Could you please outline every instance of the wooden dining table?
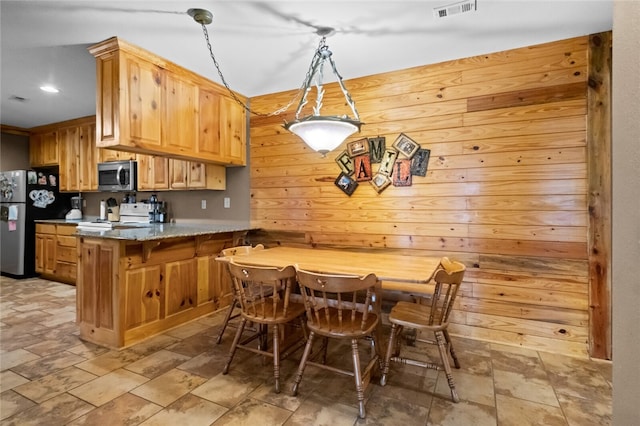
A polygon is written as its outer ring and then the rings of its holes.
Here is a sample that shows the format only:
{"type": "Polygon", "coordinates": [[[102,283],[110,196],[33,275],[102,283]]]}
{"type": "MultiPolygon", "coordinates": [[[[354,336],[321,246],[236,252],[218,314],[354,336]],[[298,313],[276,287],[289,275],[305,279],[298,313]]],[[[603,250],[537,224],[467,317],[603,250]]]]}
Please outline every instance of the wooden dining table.
{"type": "Polygon", "coordinates": [[[363,276],[373,272],[382,283],[382,290],[429,294],[433,293],[433,287],[430,282],[440,262],[441,257],[419,256],[387,253],[376,251],[369,252],[334,249],[323,249],[284,247],[280,246],[227,257],[222,257],[215,259],[223,262],[233,259],[234,262],[256,266],[268,266],[281,268],[292,264],[300,269],[319,273],[332,274],[346,274],[363,276]]]}

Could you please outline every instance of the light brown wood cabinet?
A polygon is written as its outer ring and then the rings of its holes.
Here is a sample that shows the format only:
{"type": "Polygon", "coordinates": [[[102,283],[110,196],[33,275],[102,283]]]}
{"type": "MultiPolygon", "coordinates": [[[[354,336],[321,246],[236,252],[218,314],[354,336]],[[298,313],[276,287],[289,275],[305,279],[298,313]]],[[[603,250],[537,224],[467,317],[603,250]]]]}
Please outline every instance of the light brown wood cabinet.
{"type": "Polygon", "coordinates": [[[137,154],[136,159],[137,160],[138,180],[137,184],[139,191],[166,190],[170,189],[169,180],[169,159],[163,157],[140,154],[137,154]]]}
{"type": "Polygon", "coordinates": [[[225,190],[226,186],[226,167],[209,164],[173,159],[169,159],[169,174],[170,188],[178,190],[203,189],[225,190]]]}
{"type": "Polygon", "coordinates": [[[56,256],[56,224],[37,224],[36,226],[36,234],[35,239],[36,243],[35,266],[36,272],[46,276],[55,276],[56,256]]]}
{"type": "Polygon", "coordinates": [[[96,237],[80,237],[78,248],[79,262],[77,285],[77,315],[81,338],[99,344],[116,348],[127,347],[151,336],[224,307],[231,302],[230,288],[223,265],[214,260],[223,248],[234,245],[244,232],[238,234],[230,232],[147,241],[123,240],[96,237]]]}
{"type": "Polygon", "coordinates": [[[37,223],[35,240],[36,242],[36,272],[40,273],[43,277],[51,280],[75,284],[77,272],[77,259],[75,229],[77,227],[73,224],[59,224],[37,223]]]}
{"type": "MultiPolygon", "coordinates": [[[[97,145],[101,147],[219,165],[246,165],[246,110],[231,98],[224,87],[145,50],[114,37],[93,46],[88,50],[96,57],[97,69],[97,145]]],[[[245,103],[246,97],[236,95],[245,103]]]]}
{"type": "Polygon", "coordinates": [[[59,153],[58,149],[59,139],[59,132],[43,126],[43,127],[33,129],[29,144],[30,144],[29,151],[30,163],[32,167],[49,166],[58,165],[59,159],[59,153]]]}

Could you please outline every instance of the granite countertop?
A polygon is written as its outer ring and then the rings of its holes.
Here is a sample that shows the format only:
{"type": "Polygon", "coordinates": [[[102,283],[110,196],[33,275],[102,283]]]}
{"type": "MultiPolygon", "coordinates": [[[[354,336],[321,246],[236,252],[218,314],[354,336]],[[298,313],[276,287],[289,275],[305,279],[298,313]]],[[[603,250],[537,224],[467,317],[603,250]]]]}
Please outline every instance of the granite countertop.
{"type": "MultiPolygon", "coordinates": [[[[145,224],[133,223],[121,223],[113,222],[113,229],[107,230],[96,230],[78,229],[75,234],[80,236],[122,240],[141,241],[149,241],[169,238],[188,237],[194,236],[229,232],[246,231],[252,228],[248,224],[238,223],[195,222],[181,223],[150,223],[145,224]]],[[[86,222],[92,219],[86,217],[80,220],[52,219],[36,221],[42,223],[50,223],[70,225],[77,225],[81,222],[86,222]]]]}

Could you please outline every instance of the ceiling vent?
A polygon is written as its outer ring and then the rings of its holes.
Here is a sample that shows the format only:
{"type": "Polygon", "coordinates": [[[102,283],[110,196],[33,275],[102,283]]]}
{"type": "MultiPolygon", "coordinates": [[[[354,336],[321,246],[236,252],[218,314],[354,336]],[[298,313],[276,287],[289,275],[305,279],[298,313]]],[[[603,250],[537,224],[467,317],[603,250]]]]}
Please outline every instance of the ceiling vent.
{"type": "Polygon", "coordinates": [[[26,102],[27,100],[27,98],[22,97],[15,95],[11,95],[9,98],[9,100],[20,102],[26,102]]]}
{"type": "Polygon", "coordinates": [[[468,0],[454,3],[444,6],[434,8],[434,18],[445,18],[454,15],[463,14],[468,12],[472,12],[477,10],[477,0],[468,0]]]}

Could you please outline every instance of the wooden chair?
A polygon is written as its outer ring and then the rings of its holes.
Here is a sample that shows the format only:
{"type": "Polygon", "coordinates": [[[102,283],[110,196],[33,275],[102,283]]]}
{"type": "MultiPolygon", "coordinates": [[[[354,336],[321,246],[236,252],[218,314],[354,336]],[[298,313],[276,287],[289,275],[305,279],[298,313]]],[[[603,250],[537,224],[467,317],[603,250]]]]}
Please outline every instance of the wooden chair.
{"type": "Polygon", "coordinates": [[[349,375],[354,377],[359,405],[359,417],[365,419],[364,392],[370,380],[372,369],[379,364],[381,358],[378,352],[378,327],[380,315],[380,282],[373,273],[364,277],[329,275],[297,270],[297,277],[307,315],[307,326],[310,332],[293,386],[293,395],[297,395],[298,389],[306,366],[310,364],[338,373],[349,375]],[[350,339],[353,367],[352,371],[337,368],[326,364],[326,352],[327,338],[350,339]],[[361,369],[358,341],[365,338],[372,338],[375,350],[365,368],[361,369]],[[309,360],[314,339],[318,335],[325,337],[322,364],[309,360]]]}
{"type": "Polygon", "coordinates": [[[448,319],[466,268],[462,263],[451,261],[443,256],[440,266],[434,276],[435,286],[433,295],[425,304],[400,301],[392,309],[388,318],[392,326],[381,379],[380,383],[383,387],[386,383],[391,361],[427,368],[445,371],[453,401],[460,402],[455,386],[448,357],[449,352],[456,368],[460,368],[448,331],[448,319]],[[437,364],[401,357],[400,353],[401,339],[400,335],[404,327],[410,328],[418,331],[434,333],[435,341],[418,340],[437,345],[441,360],[441,364],[437,364]]]}
{"type": "MultiPolygon", "coordinates": [[[[231,320],[240,316],[240,313],[233,314],[236,309],[240,307],[235,289],[232,283],[232,299],[222,324],[220,327],[216,341],[217,344],[220,344],[224,333],[231,320]]],[[[233,256],[239,254],[245,254],[255,250],[261,250],[265,248],[261,243],[253,247],[249,245],[239,246],[223,249],[220,255],[224,257],[229,256],[233,256]]]]}
{"type": "MultiPolygon", "coordinates": [[[[223,374],[227,374],[237,349],[241,348],[259,354],[272,356],[274,360],[273,364],[276,394],[280,392],[280,367],[281,353],[281,326],[298,319],[304,332],[304,305],[300,303],[290,302],[290,295],[296,283],[296,271],[292,265],[281,269],[268,267],[260,267],[243,265],[230,261],[228,267],[241,308],[242,319],[239,325],[229,353],[228,360],[223,370],[223,374]],[[267,352],[264,344],[256,348],[249,345],[251,341],[265,336],[268,326],[272,326],[273,342],[272,352],[267,352]],[[258,331],[241,342],[241,338],[247,321],[259,325],[258,331]]],[[[305,341],[303,339],[298,347],[305,341]]]]}

